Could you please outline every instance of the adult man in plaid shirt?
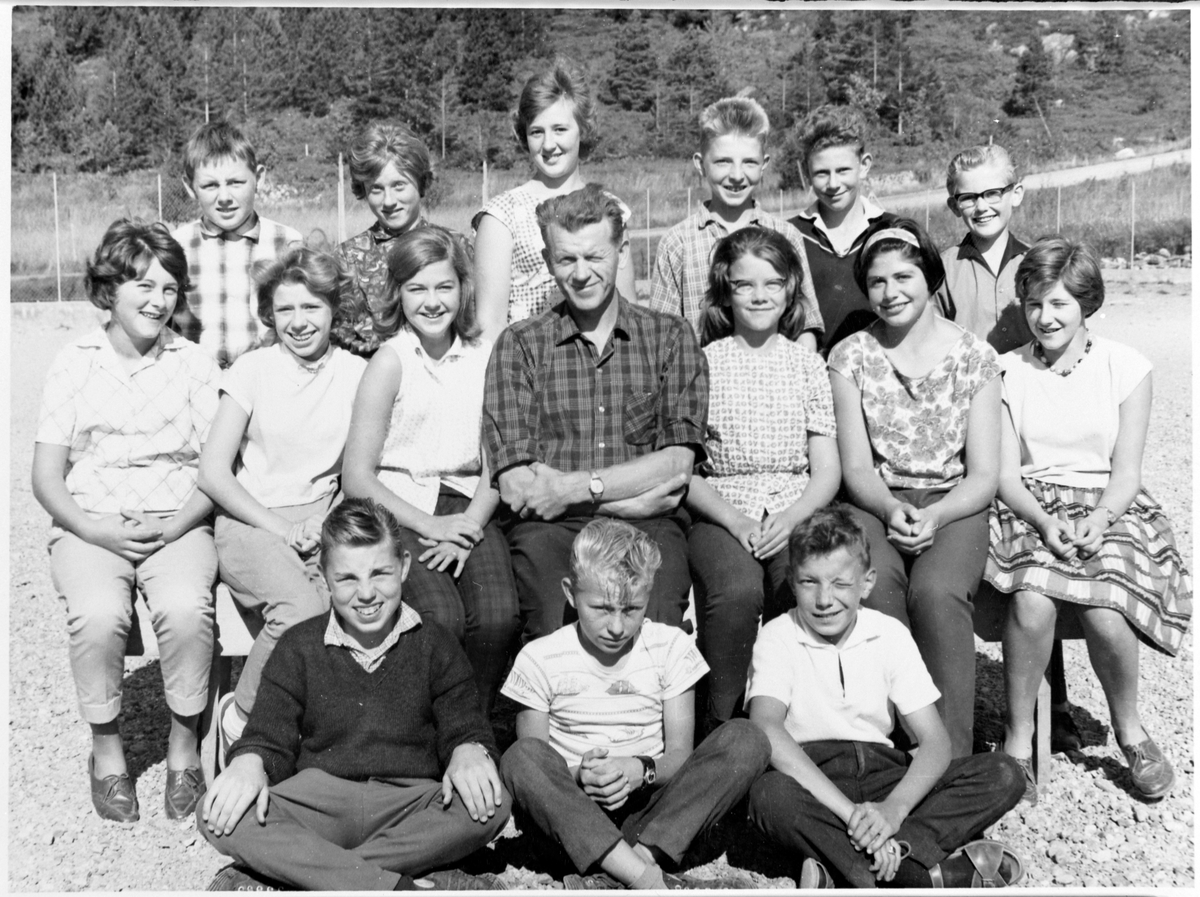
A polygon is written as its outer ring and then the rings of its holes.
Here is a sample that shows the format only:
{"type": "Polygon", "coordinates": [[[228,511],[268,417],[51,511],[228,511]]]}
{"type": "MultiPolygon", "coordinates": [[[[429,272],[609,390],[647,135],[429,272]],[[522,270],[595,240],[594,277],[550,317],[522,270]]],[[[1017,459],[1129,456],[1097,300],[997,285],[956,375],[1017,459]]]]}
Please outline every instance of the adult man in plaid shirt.
{"type": "Polygon", "coordinates": [[[593,184],[581,190],[544,201],[537,210],[547,264],[566,300],[539,316],[513,324],[499,336],[489,363],[485,393],[483,431],[491,475],[500,492],[527,641],[550,633],[562,626],[571,544],[578,531],[597,515],[621,517],[642,529],[656,541],[664,558],[647,607],[646,619],[680,626],[690,587],[685,536],[688,520],[682,501],[694,463],[703,460],[708,398],[707,366],[692,329],[682,318],[640,308],[616,292],[617,270],[631,261],[619,200],[593,184]]]}

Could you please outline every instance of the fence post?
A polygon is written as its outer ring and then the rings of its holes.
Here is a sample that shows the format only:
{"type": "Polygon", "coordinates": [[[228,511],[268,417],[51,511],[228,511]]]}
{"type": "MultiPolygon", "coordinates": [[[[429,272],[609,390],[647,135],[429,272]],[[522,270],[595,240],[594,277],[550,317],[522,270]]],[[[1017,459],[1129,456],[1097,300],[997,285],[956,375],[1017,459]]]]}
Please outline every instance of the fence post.
{"type": "Polygon", "coordinates": [[[338,240],[339,244],[346,240],[345,210],[344,195],[344,180],[343,157],[342,153],[339,153],[338,160],[338,185],[337,190],[338,212],[337,218],[338,236],[338,240]]]}
{"type": "Polygon", "coordinates": [[[651,275],[650,268],[652,261],[650,257],[650,189],[648,186],[646,189],[646,279],[649,280],[651,275]]]}
{"type": "Polygon", "coordinates": [[[930,223],[930,212],[929,191],[926,191],[925,196],[925,230],[928,234],[930,223]]]}
{"type": "Polygon", "coordinates": [[[57,186],[57,177],[56,172],[52,172],[52,179],[54,206],[55,230],[55,254],[56,264],[57,298],[60,303],[63,299],[62,292],[60,238],[59,204],[57,186]]]}
{"type": "Polygon", "coordinates": [[[1131,185],[1131,201],[1130,224],[1131,228],[1130,257],[1131,283],[1133,277],[1132,272],[1134,267],[1135,251],[1136,219],[1135,207],[1136,205],[1136,183],[1131,175],[1130,181],[1131,185]]]}
{"type": "Polygon", "coordinates": [[[780,218],[784,218],[784,192],[782,188],[779,191],[779,212],[780,218]]]}
{"type": "Polygon", "coordinates": [[[486,206],[489,198],[488,175],[488,166],[486,158],[484,158],[482,164],[482,205],[486,206]]]}
{"type": "Polygon", "coordinates": [[[1061,183],[1057,187],[1056,223],[1055,233],[1061,235],[1062,230],[1061,225],[1061,183]]]}
{"type": "Polygon", "coordinates": [[[690,185],[687,192],[688,200],[688,217],[690,220],[692,213],[692,189],[690,185]]]}
{"type": "Polygon", "coordinates": [[[158,219],[161,223],[163,219],[162,186],[162,177],[161,172],[157,172],[157,187],[158,209],[158,219]]]}

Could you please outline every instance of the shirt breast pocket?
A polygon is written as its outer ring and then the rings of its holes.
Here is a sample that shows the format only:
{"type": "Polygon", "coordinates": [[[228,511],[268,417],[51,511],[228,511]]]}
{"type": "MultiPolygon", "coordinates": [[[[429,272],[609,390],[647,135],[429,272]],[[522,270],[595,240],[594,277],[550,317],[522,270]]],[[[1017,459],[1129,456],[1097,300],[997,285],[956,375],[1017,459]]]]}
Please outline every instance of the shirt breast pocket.
{"type": "Polygon", "coordinates": [[[626,395],[623,412],[623,432],[626,443],[632,445],[642,445],[653,444],[658,434],[658,395],[641,391],[632,390],[626,395]]]}

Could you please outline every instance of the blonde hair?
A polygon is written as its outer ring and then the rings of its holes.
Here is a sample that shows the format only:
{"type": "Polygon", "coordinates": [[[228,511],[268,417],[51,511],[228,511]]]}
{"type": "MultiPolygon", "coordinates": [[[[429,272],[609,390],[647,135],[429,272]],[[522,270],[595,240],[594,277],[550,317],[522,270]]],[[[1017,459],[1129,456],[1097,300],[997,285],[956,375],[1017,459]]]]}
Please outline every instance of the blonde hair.
{"type": "Polygon", "coordinates": [[[620,605],[628,604],[632,599],[649,593],[662,560],[658,546],[646,533],[626,522],[609,518],[597,518],[586,525],[576,537],[572,545],[571,560],[571,587],[574,592],[582,583],[596,587],[607,597],[616,599],[620,605]]]}
{"type": "Polygon", "coordinates": [[[761,105],[752,98],[736,96],[722,98],[709,105],[700,113],[699,120],[701,135],[701,153],[705,151],[711,143],[719,137],[729,134],[741,135],[757,139],[761,149],[765,150],[770,130],[769,118],[761,105]]]}
{"type": "Polygon", "coordinates": [[[1018,181],[1016,167],[1007,151],[999,144],[973,146],[955,155],[948,166],[946,184],[948,193],[952,198],[956,192],[957,178],[962,172],[991,164],[999,166],[1004,171],[1004,179],[1011,184],[1018,181]]]}

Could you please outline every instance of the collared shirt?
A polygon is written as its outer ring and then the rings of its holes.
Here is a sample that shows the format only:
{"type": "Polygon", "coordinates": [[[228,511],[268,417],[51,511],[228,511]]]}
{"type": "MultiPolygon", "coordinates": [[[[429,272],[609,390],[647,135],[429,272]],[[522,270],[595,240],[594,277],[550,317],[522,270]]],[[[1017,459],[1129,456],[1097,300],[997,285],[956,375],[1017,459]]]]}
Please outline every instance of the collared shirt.
{"type": "Polygon", "coordinates": [[[483,432],[493,484],[509,466],[539,461],[566,472],[608,467],[676,444],[694,448],[697,463],[705,458],[703,444],[708,402],[708,367],[691,328],[680,318],[640,308],[617,295],[617,319],[607,344],[599,350],[580,333],[565,301],[540,316],[509,326],[499,337],[489,361],[485,390],[483,432]]]}
{"type": "MultiPolygon", "coordinates": [[[[383,341],[374,331],[373,318],[379,316],[386,299],[388,268],[388,253],[398,236],[376,221],[371,227],[337,246],[333,254],[343,262],[357,286],[359,305],[347,318],[356,335],[355,345],[348,347],[360,354],[371,355],[383,341]]],[[[408,230],[414,230],[429,226],[429,222],[421,214],[408,230]]]]}
{"type": "Polygon", "coordinates": [[[844,253],[834,248],[819,212],[819,204],[816,200],[789,222],[801,235],[807,248],[814,286],[825,328],[820,341],[821,352],[826,355],[831,348],[847,336],[874,322],[876,318],[864,293],[858,288],[853,275],[854,260],[863,242],[867,228],[881,218],[888,220],[897,218],[868,197],[860,195],[860,205],[866,222],[844,253]]]}
{"type": "Polygon", "coordinates": [[[302,243],[303,238],[297,230],[259,216],[255,224],[243,234],[220,231],[204,218],[182,225],[171,234],[184,248],[189,264],[191,287],[187,294],[187,305],[195,321],[181,328],[183,335],[197,343],[226,368],[238,355],[256,344],[262,329],[257,316],[257,290],[251,275],[252,266],[259,261],[276,259],[291,246],[302,243]]]}
{"type": "Polygon", "coordinates": [[[940,697],[912,636],[902,623],[877,611],[859,607],[853,630],[840,648],[814,636],[802,624],[798,607],[764,625],[755,642],[746,693],[747,706],[754,697],[774,697],[786,706],[785,729],[800,744],[823,740],[862,741],[892,746],[889,736],[894,727],[893,708],[904,716],[932,704],[940,697]]]}
{"type": "Polygon", "coordinates": [[[492,342],[482,339],[466,344],[457,335],[443,357],[435,360],[426,354],[417,335],[405,326],[380,349],[393,352],[399,357],[402,372],[377,470],[381,483],[405,501],[429,515],[434,513],[442,483],[469,498],[475,495],[481,472],[480,432],[485,378],[492,342]]]}
{"type": "Polygon", "coordinates": [[[374,648],[364,648],[346,634],[335,610],[331,610],[324,635],[324,645],[334,647],[342,647],[349,650],[353,658],[365,672],[370,673],[379,667],[388,651],[396,644],[402,634],[419,626],[422,622],[419,613],[405,603],[401,602],[400,612],[393,627],[381,644],[374,648]]]}
{"type": "Polygon", "coordinates": [[[151,351],[130,370],[117,354],[102,327],[66,345],[50,366],[44,390],[36,442],[69,447],[66,487],[82,510],[96,514],[118,513],[123,508],[152,512],[178,511],[196,487],[199,455],[217,408],[220,373],[215,361],[193,344],[165,328],[151,351]]]}
{"type": "MultiPolygon", "coordinates": [[[[730,232],[725,223],[714,217],[706,201],[687,219],[672,227],[664,236],[658,246],[652,278],[649,309],[681,316],[686,319],[699,336],[700,318],[708,298],[711,261],[716,244],[730,232]]],[[[804,242],[794,227],[764,210],[756,204],[749,225],[776,231],[784,235],[796,251],[801,261],[804,273],[799,298],[804,314],[804,330],[821,331],[824,325],[818,305],[804,242]]]]}
{"type": "Polygon", "coordinates": [[[709,458],[704,470],[708,484],[740,512],[758,519],[785,509],[799,498],[809,482],[808,442],[810,434],[837,437],[829,377],[824,362],[815,352],[799,344],[778,338],[767,352],[751,352],[742,348],[731,336],[704,346],[710,374],[709,426],[706,447],[709,458]]]}
{"type": "Polygon", "coordinates": [[[943,251],[942,259],[946,274],[945,282],[935,295],[941,314],[989,343],[999,353],[1006,353],[1034,339],[1015,291],[1015,272],[1029,247],[1009,233],[1001,258],[999,272],[993,272],[968,231],[960,243],[943,251]]]}

